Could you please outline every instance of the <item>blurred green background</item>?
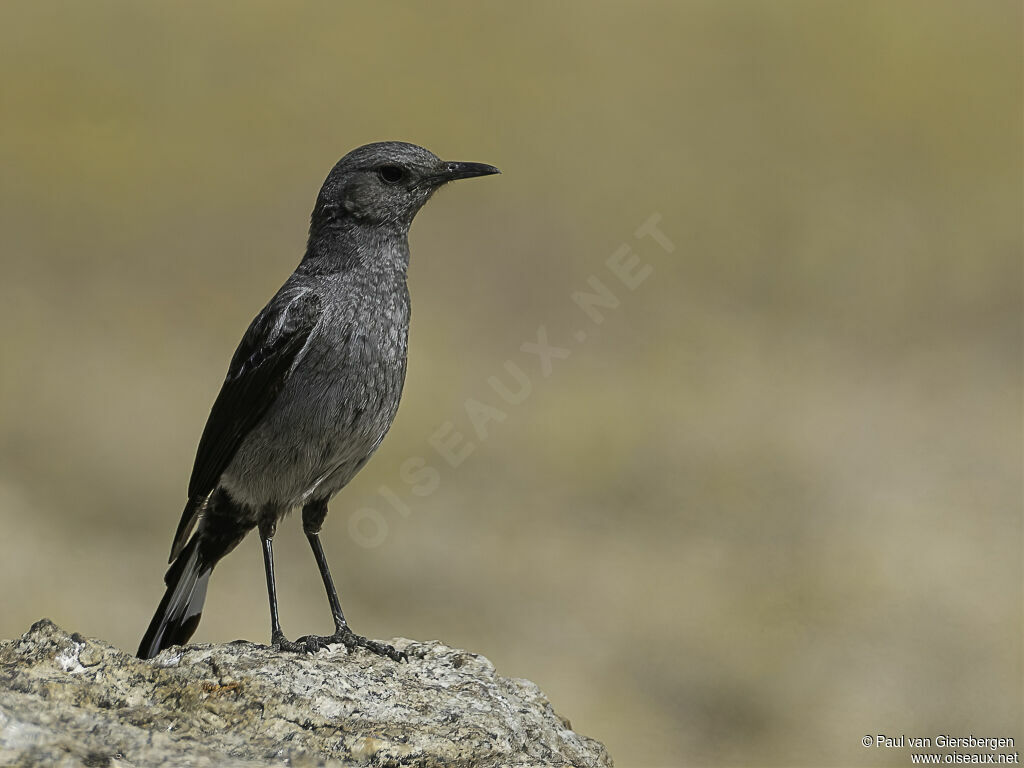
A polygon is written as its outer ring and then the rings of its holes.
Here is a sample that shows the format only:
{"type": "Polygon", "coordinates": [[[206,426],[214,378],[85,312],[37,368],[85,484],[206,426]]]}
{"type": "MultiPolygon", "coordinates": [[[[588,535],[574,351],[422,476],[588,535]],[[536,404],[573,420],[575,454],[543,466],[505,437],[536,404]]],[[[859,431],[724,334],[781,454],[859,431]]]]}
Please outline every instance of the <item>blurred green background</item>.
{"type": "MultiPolygon", "coordinates": [[[[1022,5],[1018,2],[873,2],[493,3],[4,3],[0,11],[0,322],[3,328],[0,379],[0,637],[15,637],[41,616],[133,651],[154,607],[199,435],[237,339],[301,257],[311,205],[327,170],[351,147],[384,138],[419,142],[446,158],[494,163],[504,175],[455,185],[432,200],[413,227],[411,356],[399,419],[374,460],[333,504],[325,541],[352,625],[375,637],[435,638],[488,655],[503,674],[535,679],[579,731],[604,741],[619,765],[909,765],[908,750],[863,749],[863,734],[1022,736],[1022,5]],[[509,359],[528,374],[532,392],[480,441],[465,411],[466,400],[502,405],[487,382],[509,359]],[[624,289],[604,262],[624,242],[655,271],[635,292],[624,289]],[[595,326],[569,297],[597,275],[621,304],[595,326]],[[476,449],[457,469],[447,466],[427,441],[448,420],[476,449]],[[420,456],[441,472],[438,490],[418,498],[400,476],[401,463],[420,456]],[[552,343],[572,351],[544,377],[536,357],[520,349],[544,325],[552,343]],[[675,251],[632,234],[654,212],[675,251]]],[[[218,568],[196,641],[269,638],[261,559],[253,538],[218,568]]],[[[292,636],[331,627],[315,566],[294,517],[278,537],[284,629],[292,636]]]]}

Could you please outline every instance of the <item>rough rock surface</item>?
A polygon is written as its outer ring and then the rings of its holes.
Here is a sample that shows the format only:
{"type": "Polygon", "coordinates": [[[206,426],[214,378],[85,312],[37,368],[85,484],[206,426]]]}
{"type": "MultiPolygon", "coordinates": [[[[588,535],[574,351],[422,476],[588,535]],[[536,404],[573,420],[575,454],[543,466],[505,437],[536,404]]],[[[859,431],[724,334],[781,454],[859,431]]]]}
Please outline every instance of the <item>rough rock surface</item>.
{"type": "Polygon", "coordinates": [[[352,653],[337,645],[312,656],[282,655],[265,646],[244,642],[168,649],[151,661],[141,661],[103,642],[64,632],[50,621],[42,619],[20,639],[0,642],[0,765],[9,766],[357,766],[612,766],[604,746],[572,731],[533,682],[499,677],[488,659],[434,642],[390,641],[409,653],[409,662],[398,664],[361,650],[352,653]]]}

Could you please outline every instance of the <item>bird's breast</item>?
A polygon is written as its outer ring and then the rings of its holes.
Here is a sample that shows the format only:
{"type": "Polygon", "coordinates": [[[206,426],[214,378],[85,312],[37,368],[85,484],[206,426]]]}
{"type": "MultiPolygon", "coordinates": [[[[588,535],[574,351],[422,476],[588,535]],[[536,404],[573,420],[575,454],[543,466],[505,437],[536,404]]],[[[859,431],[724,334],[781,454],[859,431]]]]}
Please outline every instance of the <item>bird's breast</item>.
{"type": "Polygon", "coordinates": [[[340,300],[331,302],[299,357],[284,388],[258,428],[244,442],[224,479],[235,498],[251,504],[259,500],[285,506],[301,505],[311,497],[328,498],[347,483],[371,456],[392,424],[397,412],[405,377],[409,315],[408,295],[402,283],[401,290],[391,290],[385,295],[362,294],[359,302],[340,300]]]}

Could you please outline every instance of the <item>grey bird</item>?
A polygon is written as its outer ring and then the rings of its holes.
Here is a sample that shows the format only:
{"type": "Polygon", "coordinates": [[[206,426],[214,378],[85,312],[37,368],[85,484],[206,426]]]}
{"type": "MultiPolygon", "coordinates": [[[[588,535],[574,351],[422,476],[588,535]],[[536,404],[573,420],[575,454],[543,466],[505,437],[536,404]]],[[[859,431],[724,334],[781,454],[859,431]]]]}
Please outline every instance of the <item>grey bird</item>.
{"type": "Polygon", "coordinates": [[[306,252],[295,271],[251,323],[235,353],[200,440],[188,489],[188,499],[173,541],[165,593],[138,649],[139,658],[150,658],[169,646],[185,644],[198,625],[212,569],[255,527],[262,542],[271,620],[271,643],[287,651],[313,652],[332,642],[364,648],[397,661],[405,656],[388,645],[354,634],[345,619],[319,537],[330,499],[364,466],[380,444],[395,417],[405,379],[410,306],[406,277],[409,260],[408,231],[416,214],[438,188],[454,180],[499,173],[498,169],[482,163],[443,161],[423,147],[401,142],[380,142],[354,149],[335,165],[322,186],[313,210],[306,252]],[[297,507],[329,600],[335,627],[335,634],[287,640],[279,624],[272,544],[278,520],[297,507]]]}

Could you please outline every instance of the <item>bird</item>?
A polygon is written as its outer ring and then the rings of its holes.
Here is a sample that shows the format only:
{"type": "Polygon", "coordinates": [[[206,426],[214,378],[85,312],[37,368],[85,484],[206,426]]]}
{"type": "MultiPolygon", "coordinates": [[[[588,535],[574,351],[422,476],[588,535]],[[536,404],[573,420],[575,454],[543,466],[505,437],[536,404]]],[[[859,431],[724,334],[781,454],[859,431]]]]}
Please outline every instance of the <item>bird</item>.
{"type": "Polygon", "coordinates": [[[137,656],[147,660],[168,647],[185,644],[197,629],[212,569],[255,528],[261,540],[270,611],[271,645],[282,651],[314,653],[335,642],[400,661],[407,657],[390,645],[355,634],[346,621],[319,536],[331,500],[373,456],[395,418],[406,376],[410,302],[406,279],[410,256],[408,234],[415,215],[438,189],[451,181],[500,173],[496,167],[484,163],[443,161],[423,146],[389,140],[360,146],[341,158],[326,177],[312,211],[306,249],[297,267],[249,326],[236,349],[201,436],[187,490],[187,501],[173,540],[162,599],[140,643],[137,656]],[[323,582],[336,629],[331,636],[306,635],[290,642],[281,630],[274,572],[273,539],[280,519],[300,507],[302,525],[323,582]]]}

